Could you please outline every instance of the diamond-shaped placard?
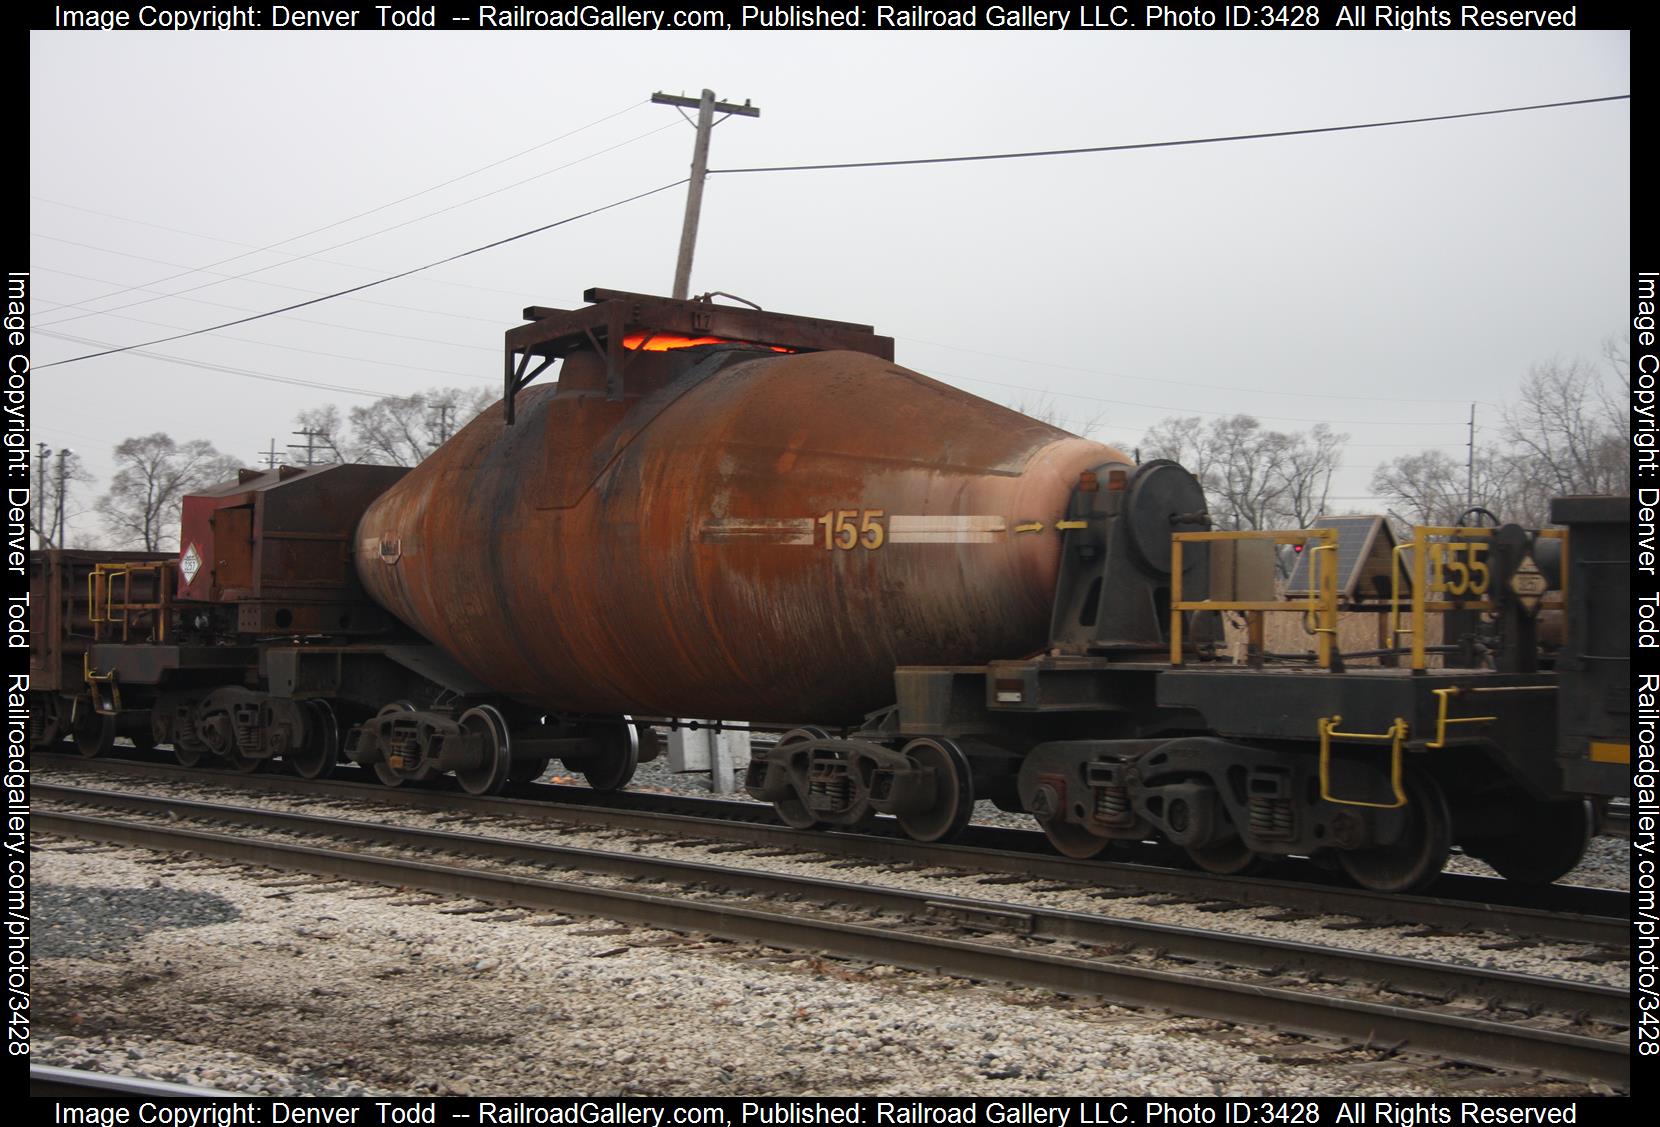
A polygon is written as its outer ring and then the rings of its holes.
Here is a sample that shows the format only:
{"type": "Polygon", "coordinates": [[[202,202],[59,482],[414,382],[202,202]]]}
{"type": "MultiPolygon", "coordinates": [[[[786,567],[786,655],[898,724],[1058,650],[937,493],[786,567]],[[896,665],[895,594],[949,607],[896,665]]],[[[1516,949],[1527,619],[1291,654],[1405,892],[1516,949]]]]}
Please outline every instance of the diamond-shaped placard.
{"type": "Polygon", "coordinates": [[[193,582],[201,567],[202,561],[199,553],[194,543],[190,543],[180,560],[179,568],[185,579],[187,585],[193,582]]]}

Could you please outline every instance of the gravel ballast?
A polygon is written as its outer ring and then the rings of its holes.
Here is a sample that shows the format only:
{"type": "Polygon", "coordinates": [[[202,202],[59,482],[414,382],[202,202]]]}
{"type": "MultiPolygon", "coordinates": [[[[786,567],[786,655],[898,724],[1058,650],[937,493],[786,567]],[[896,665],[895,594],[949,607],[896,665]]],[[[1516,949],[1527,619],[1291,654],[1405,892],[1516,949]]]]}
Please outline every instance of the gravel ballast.
{"type": "MultiPolygon", "coordinates": [[[[1596,1088],[1345,1046],[1054,995],[635,927],[319,879],[175,855],[46,838],[34,856],[35,1061],[246,1092],[272,1094],[1041,1095],[1578,1094],[1596,1088]]],[[[1521,949],[1472,937],[1418,939],[1380,930],[1337,930],[1256,919],[1272,910],[1200,914],[1191,906],[1115,898],[1107,905],[1061,887],[980,886],[973,875],[855,867],[818,855],[771,857],[725,851],[723,863],[982,898],[1002,899],[1423,956],[1578,979],[1625,981],[1623,965],[1581,961],[1569,947],[1521,949]]],[[[354,807],[364,818],[666,856],[697,856],[695,843],[516,819],[490,820],[301,796],[245,796],[229,801],[323,814],[354,807]]],[[[218,784],[121,779],[53,768],[52,781],[226,801],[218,784]]],[[[1630,843],[1603,838],[1569,881],[1624,887],[1630,843]]],[[[708,794],[706,776],[669,774],[661,762],[643,765],[633,789],[708,794]]],[[[988,822],[1009,818],[982,803],[988,822]]]]}
{"type": "Polygon", "coordinates": [[[1214,1095],[1574,1093],[1585,1087],[1517,1077],[1069,998],[567,916],[537,913],[137,850],[46,840],[34,854],[33,895],[55,910],[36,932],[35,1061],[262,1094],[617,1094],[1214,1095]]]}

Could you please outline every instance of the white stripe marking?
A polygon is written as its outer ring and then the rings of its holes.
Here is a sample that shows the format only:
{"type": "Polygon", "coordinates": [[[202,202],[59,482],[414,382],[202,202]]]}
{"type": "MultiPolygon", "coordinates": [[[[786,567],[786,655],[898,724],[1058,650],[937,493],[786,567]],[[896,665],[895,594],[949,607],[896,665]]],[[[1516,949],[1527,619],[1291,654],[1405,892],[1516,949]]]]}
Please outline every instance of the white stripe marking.
{"type": "Polygon", "coordinates": [[[896,515],[888,518],[887,524],[890,534],[918,532],[946,533],[953,532],[1002,532],[1006,530],[1006,518],[996,515],[960,515],[956,516],[940,515],[896,515]]]}
{"type": "Polygon", "coordinates": [[[889,534],[888,539],[890,543],[942,543],[951,544],[995,542],[1003,538],[1001,530],[995,531],[938,531],[894,532],[889,534]]]}
{"type": "MultiPolygon", "coordinates": [[[[1007,519],[997,515],[896,515],[884,519],[886,543],[931,543],[948,544],[991,543],[1007,537],[1007,519]]],[[[717,518],[706,521],[698,537],[704,543],[760,543],[793,546],[823,546],[822,528],[814,518],[747,518],[717,518]]]]}
{"type": "Polygon", "coordinates": [[[723,543],[738,542],[753,542],[811,546],[814,542],[813,520],[809,518],[723,518],[706,521],[700,539],[705,542],[723,543]]]}

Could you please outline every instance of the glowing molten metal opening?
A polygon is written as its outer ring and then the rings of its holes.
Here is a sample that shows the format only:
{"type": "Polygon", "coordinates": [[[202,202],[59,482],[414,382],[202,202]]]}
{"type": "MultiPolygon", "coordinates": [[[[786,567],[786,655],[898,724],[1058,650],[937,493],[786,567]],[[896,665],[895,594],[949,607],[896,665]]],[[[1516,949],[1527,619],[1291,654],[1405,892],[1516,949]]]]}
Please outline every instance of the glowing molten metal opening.
{"type": "Polygon", "coordinates": [[[712,337],[689,337],[665,334],[654,334],[649,337],[641,332],[625,336],[622,343],[624,347],[631,350],[664,351],[714,344],[729,343],[769,348],[776,353],[794,353],[793,349],[777,346],[765,346],[746,341],[712,337]]]}

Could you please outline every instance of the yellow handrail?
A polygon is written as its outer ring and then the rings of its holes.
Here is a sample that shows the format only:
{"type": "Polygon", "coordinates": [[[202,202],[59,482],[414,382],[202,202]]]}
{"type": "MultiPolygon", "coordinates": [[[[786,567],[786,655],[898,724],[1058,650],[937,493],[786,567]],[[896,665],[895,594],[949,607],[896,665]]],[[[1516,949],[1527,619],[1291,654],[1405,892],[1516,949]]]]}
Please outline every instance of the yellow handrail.
{"type": "Polygon", "coordinates": [[[1407,799],[1402,782],[1403,774],[1402,751],[1408,728],[1405,718],[1397,717],[1390,729],[1383,733],[1352,733],[1336,731],[1336,726],[1343,719],[1339,714],[1317,720],[1320,744],[1319,759],[1319,780],[1322,800],[1336,804],[1384,809],[1396,809],[1406,805],[1407,799]],[[1339,798],[1330,792],[1330,746],[1332,737],[1358,741],[1388,741],[1391,745],[1391,786],[1396,800],[1390,804],[1339,798]]]}
{"type": "Polygon", "coordinates": [[[1328,668],[1332,667],[1337,631],[1337,529],[1317,529],[1254,531],[1224,531],[1177,533],[1172,535],[1170,661],[1174,666],[1183,664],[1181,612],[1191,610],[1233,610],[1256,614],[1267,611],[1301,611],[1312,620],[1319,665],[1328,668]],[[1317,542],[1311,553],[1311,566],[1316,577],[1314,589],[1306,599],[1261,601],[1231,600],[1185,601],[1182,592],[1183,544],[1187,542],[1210,542],[1227,540],[1265,540],[1279,545],[1317,542]]]}
{"type": "Polygon", "coordinates": [[[171,607],[171,575],[177,564],[172,560],[156,560],[136,563],[97,563],[88,574],[88,617],[94,628],[94,637],[100,639],[105,635],[101,627],[120,625],[122,641],[128,641],[132,626],[132,612],[155,611],[155,642],[166,642],[168,632],[168,612],[171,607]],[[135,572],[154,572],[156,576],[156,600],[152,602],[134,602],[132,596],[132,579],[135,572]],[[115,587],[117,579],[120,583],[119,599],[115,587]]]}
{"type": "Polygon", "coordinates": [[[1424,744],[1427,748],[1439,750],[1446,747],[1447,727],[1454,724],[1489,723],[1497,720],[1498,716],[1478,716],[1459,718],[1449,718],[1448,714],[1451,698],[1461,692],[1457,686],[1432,690],[1432,694],[1438,698],[1437,730],[1435,739],[1424,744]]]}

